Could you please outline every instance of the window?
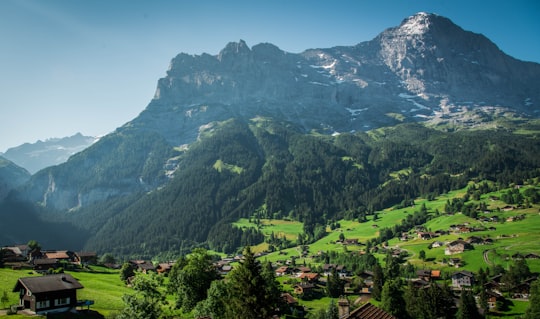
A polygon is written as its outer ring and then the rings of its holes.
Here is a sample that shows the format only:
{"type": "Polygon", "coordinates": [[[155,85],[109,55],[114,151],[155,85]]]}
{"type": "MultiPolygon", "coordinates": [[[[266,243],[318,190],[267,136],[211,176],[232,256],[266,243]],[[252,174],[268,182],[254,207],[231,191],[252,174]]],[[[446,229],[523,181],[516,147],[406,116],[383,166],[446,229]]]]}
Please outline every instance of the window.
{"type": "Polygon", "coordinates": [[[54,301],[55,306],[59,306],[68,305],[70,302],[70,298],[68,297],[65,298],[55,299],[55,303],[54,301]]]}
{"type": "Polygon", "coordinates": [[[37,301],[36,304],[36,308],[38,309],[47,308],[51,305],[50,304],[49,300],[44,300],[42,301],[37,301]]]}

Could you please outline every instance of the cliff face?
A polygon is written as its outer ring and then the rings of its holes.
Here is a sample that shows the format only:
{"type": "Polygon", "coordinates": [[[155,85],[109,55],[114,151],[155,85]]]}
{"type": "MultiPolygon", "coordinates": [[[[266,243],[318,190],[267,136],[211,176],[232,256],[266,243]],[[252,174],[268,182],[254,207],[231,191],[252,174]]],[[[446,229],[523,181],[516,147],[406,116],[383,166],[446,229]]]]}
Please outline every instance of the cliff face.
{"type": "Polygon", "coordinates": [[[460,122],[464,125],[476,125],[468,112],[476,112],[476,116],[489,118],[493,113],[510,111],[525,116],[537,115],[540,107],[540,64],[516,60],[506,55],[484,36],[463,30],[446,18],[431,14],[420,13],[406,19],[397,27],[386,30],[372,40],[355,46],[308,50],[300,54],[287,53],[271,44],[259,44],[249,48],[245,42],[229,43],[217,56],[180,54],[172,60],[166,77],[159,80],[154,98],[139,116],[63,165],[42,171],[34,177],[24,190],[30,199],[58,209],[71,209],[119,195],[155,189],[167,181],[167,176],[175,170],[174,159],[180,146],[192,143],[204,131],[212,128],[215,123],[233,118],[247,120],[257,117],[271,117],[278,121],[284,121],[307,132],[315,131],[326,134],[338,132],[361,131],[406,121],[460,122]]]}

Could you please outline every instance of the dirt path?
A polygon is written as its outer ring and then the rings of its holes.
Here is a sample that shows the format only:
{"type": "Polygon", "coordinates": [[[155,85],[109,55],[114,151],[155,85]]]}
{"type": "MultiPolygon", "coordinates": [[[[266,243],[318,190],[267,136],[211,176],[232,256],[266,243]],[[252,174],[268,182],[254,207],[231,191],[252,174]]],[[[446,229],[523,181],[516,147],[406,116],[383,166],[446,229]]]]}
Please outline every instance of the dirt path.
{"type": "Polygon", "coordinates": [[[483,258],[485,263],[490,266],[492,266],[492,264],[490,260],[489,259],[489,255],[490,249],[486,250],[484,250],[483,254],[483,258]]]}

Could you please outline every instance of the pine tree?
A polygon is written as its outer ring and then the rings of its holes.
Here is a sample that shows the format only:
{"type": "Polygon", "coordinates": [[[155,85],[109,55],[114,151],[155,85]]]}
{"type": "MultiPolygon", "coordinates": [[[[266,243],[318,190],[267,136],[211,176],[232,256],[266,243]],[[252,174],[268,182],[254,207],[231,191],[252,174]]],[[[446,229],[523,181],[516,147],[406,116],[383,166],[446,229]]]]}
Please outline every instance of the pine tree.
{"type": "Polygon", "coordinates": [[[458,319],[475,319],[482,318],[478,311],[474,297],[470,290],[462,290],[459,303],[458,310],[456,317],[458,319]]]}
{"type": "MultiPolygon", "coordinates": [[[[268,283],[269,278],[265,278],[262,273],[262,269],[261,265],[255,258],[249,247],[245,247],[243,254],[243,259],[238,267],[233,270],[228,277],[230,288],[230,303],[227,305],[233,318],[246,319],[259,319],[270,318],[279,305],[280,295],[273,289],[267,289],[268,285],[273,285],[273,283],[268,283]]],[[[270,279],[275,281],[275,278],[270,279]]]]}
{"type": "Polygon", "coordinates": [[[537,279],[531,284],[530,293],[529,305],[525,313],[524,319],[531,319],[540,318],[540,279],[537,279]]]}
{"type": "Polygon", "coordinates": [[[405,318],[407,314],[405,309],[406,309],[405,299],[401,290],[401,283],[399,279],[392,279],[385,282],[382,290],[381,303],[382,308],[389,313],[399,318],[405,318]]]}
{"type": "Polygon", "coordinates": [[[383,270],[381,266],[378,263],[374,266],[373,271],[373,280],[372,297],[376,300],[381,302],[382,290],[385,280],[383,270]]]}

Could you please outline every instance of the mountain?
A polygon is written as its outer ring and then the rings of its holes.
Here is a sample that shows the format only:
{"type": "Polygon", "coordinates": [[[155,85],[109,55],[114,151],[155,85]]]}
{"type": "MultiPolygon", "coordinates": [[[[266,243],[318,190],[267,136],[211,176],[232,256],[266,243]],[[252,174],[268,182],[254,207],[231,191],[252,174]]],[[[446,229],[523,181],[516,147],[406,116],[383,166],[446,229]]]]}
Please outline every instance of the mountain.
{"type": "Polygon", "coordinates": [[[180,54],[172,60],[166,76],[159,80],[154,98],[139,116],[70,158],[66,163],[40,170],[18,190],[18,198],[35,203],[84,228],[93,236],[86,241],[87,248],[124,255],[139,251],[151,254],[162,251],[182,249],[205,242],[220,250],[230,250],[240,243],[242,235],[229,224],[235,218],[254,213],[297,219],[304,222],[306,233],[313,237],[327,218],[355,216],[361,211],[371,211],[421,194],[438,193],[462,186],[471,178],[489,178],[506,183],[537,175],[539,152],[538,138],[512,134],[512,127],[519,123],[524,132],[538,132],[538,126],[534,120],[540,108],[540,64],[517,60],[503,53],[484,36],[463,30],[446,18],[431,14],[419,13],[404,20],[399,26],[386,30],[372,40],[354,46],[307,50],[299,54],[288,53],[267,42],[250,47],[243,41],[228,44],[218,55],[196,55],[180,54]],[[488,132],[468,131],[471,127],[492,130],[488,132]],[[396,125],[396,129],[381,129],[396,125]]]}
{"type": "Polygon", "coordinates": [[[40,140],[34,143],[26,143],[22,145],[8,149],[3,156],[28,170],[32,174],[46,167],[57,165],[66,162],[71,155],[81,151],[97,141],[96,137],[83,136],[80,132],[70,137],[48,139],[44,141],[40,140]]]}
{"type": "Polygon", "coordinates": [[[20,186],[26,182],[30,179],[30,174],[23,168],[18,166],[12,162],[0,156],[0,202],[8,195],[8,193],[12,190],[20,186]]]}

